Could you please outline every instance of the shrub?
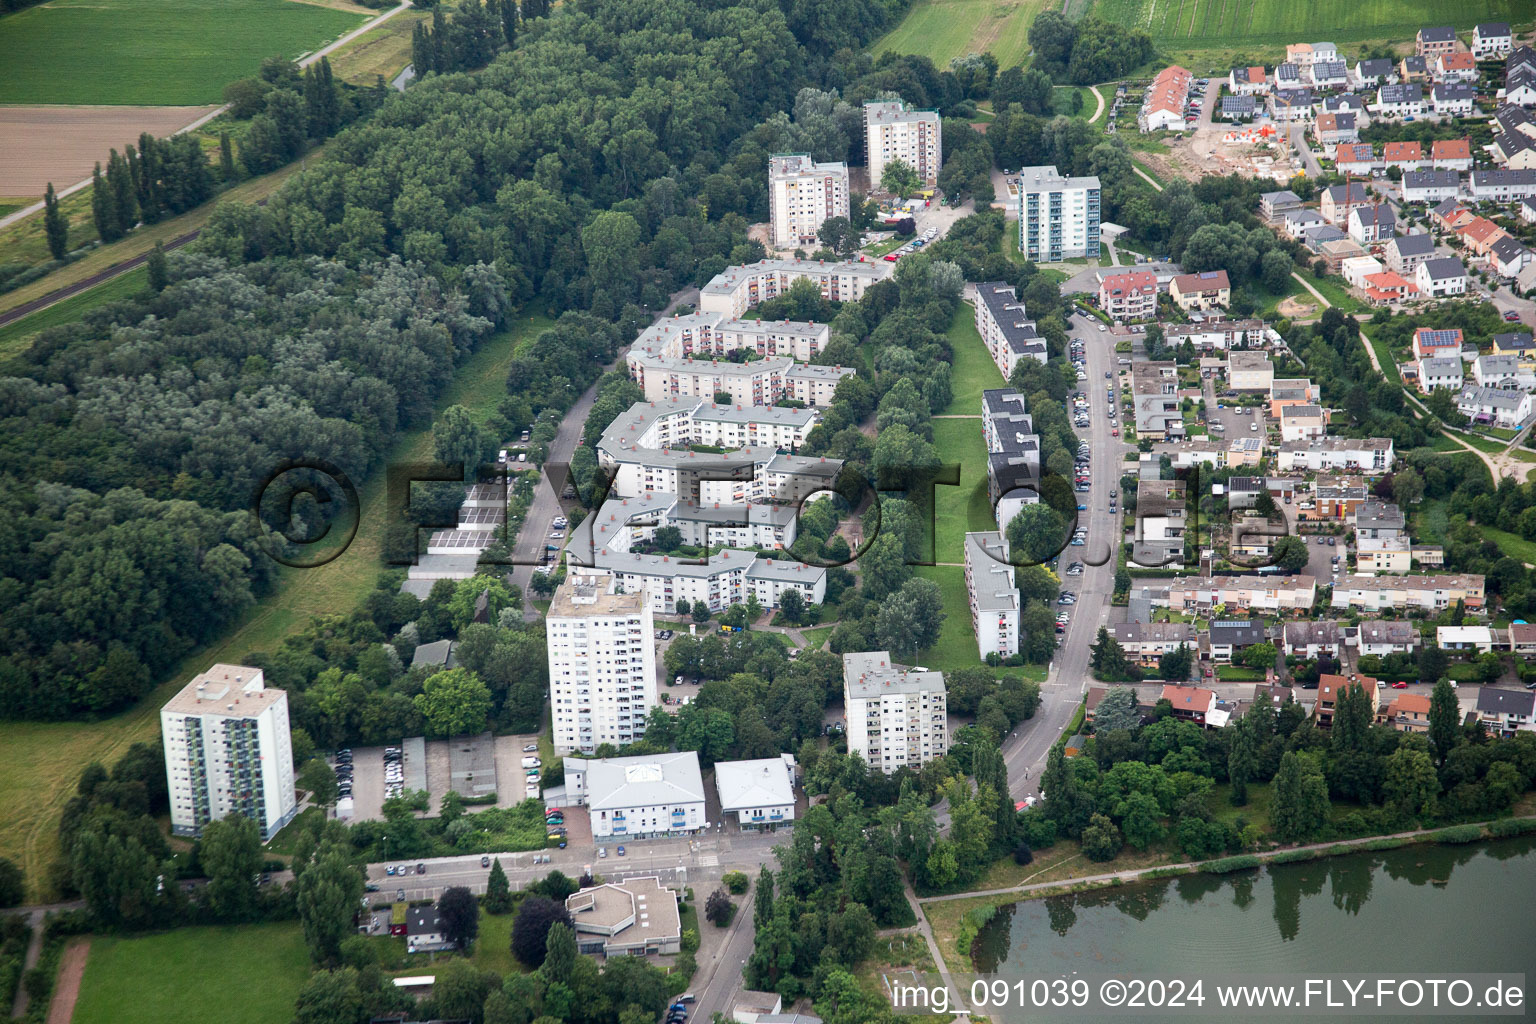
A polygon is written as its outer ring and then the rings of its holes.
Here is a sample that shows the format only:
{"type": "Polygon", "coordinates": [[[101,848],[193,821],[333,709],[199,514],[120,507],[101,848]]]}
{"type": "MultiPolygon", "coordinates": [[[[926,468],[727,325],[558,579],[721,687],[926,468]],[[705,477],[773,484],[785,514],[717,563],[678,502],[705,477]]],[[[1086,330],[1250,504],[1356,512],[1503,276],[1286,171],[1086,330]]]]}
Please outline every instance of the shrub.
{"type": "Polygon", "coordinates": [[[1478,841],[1483,838],[1483,832],[1481,826],[1469,824],[1448,828],[1433,834],[1432,838],[1437,842],[1443,844],[1464,844],[1478,841]]]}
{"type": "Polygon", "coordinates": [[[736,910],[736,906],[723,889],[715,889],[705,901],[705,917],[719,928],[724,928],[730,924],[736,910]]]}
{"type": "Polygon", "coordinates": [[[1202,864],[1202,871],[1211,874],[1226,874],[1257,867],[1261,864],[1258,857],[1251,855],[1241,855],[1222,858],[1202,864]]]}
{"type": "Polygon", "coordinates": [[[963,914],[957,930],[957,947],[961,955],[966,957],[970,955],[972,942],[980,929],[996,915],[998,908],[997,904],[988,904],[970,909],[963,914]]]}
{"type": "Polygon", "coordinates": [[[1505,837],[1521,835],[1536,832],[1536,819],[1528,819],[1512,818],[1495,821],[1488,828],[1489,834],[1494,837],[1505,837]]]}
{"type": "Polygon", "coordinates": [[[1033,859],[1032,851],[1027,843],[1022,842],[1015,848],[1013,856],[1016,865],[1023,866],[1030,864],[1033,859]]]}
{"type": "Polygon", "coordinates": [[[745,873],[738,871],[733,871],[725,874],[722,879],[724,884],[730,893],[737,895],[745,893],[749,886],[749,878],[745,873]]]}

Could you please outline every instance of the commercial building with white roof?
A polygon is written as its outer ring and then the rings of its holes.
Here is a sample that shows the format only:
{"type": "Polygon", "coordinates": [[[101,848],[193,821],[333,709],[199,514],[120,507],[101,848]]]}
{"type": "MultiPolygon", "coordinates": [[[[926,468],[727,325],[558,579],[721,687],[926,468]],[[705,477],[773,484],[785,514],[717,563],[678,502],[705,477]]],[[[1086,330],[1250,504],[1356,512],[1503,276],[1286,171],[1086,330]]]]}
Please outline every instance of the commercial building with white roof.
{"type": "Polygon", "coordinates": [[[561,803],[588,807],[594,839],[628,839],[696,832],[706,827],[705,794],[697,753],[686,752],[599,759],[564,757],[565,780],[561,803]]]}
{"type": "Polygon", "coordinates": [[[795,815],[794,784],[796,765],[793,755],[786,753],[774,758],[719,762],[714,765],[716,787],[723,815],[735,815],[743,831],[770,830],[791,825],[795,815]]]}
{"type": "Polygon", "coordinates": [[[892,664],[888,650],[844,654],[844,696],[849,754],[859,754],[869,765],[889,774],[905,766],[915,769],[948,752],[947,691],[942,673],[922,668],[904,668],[892,664]]]}
{"type": "Polygon", "coordinates": [[[681,946],[681,925],[677,894],[663,886],[656,875],[629,878],[579,890],[566,899],[565,907],[573,922],[579,952],[613,956],[679,953],[681,946]]]}

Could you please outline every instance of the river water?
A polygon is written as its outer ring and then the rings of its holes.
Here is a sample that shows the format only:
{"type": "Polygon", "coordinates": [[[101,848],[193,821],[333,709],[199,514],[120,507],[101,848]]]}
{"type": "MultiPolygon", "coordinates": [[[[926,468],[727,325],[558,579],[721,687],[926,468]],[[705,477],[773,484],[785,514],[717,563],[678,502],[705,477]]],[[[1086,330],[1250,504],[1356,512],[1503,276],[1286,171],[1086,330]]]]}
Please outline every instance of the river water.
{"type": "MultiPolygon", "coordinates": [[[[1165,977],[1210,974],[1318,975],[1361,972],[1425,977],[1455,972],[1529,972],[1529,983],[1536,988],[1536,838],[1526,837],[1464,846],[1422,845],[1263,868],[1230,876],[1194,875],[1080,895],[1022,902],[999,910],[972,944],[977,971],[1002,977],[1165,977]]],[[[1128,1020],[1079,1012],[1069,1014],[999,1014],[1007,1020],[1128,1020]]],[[[1206,1019],[1276,1021],[1280,1015],[1206,1015],[1206,1019]]],[[[1439,1021],[1497,1019],[1465,1015],[1436,1016],[1439,1021]]],[[[1360,1018],[1308,1015],[1307,1020],[1344,1020],[1360,1018]]]]}

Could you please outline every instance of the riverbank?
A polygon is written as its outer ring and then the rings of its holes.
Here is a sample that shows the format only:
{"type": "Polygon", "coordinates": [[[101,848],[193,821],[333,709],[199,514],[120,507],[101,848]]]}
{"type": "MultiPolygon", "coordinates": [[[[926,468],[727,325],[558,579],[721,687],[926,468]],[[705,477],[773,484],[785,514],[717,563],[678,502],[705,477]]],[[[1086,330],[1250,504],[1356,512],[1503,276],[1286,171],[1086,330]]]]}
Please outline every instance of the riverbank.
{"type": "MultiPolygon", "coordinates": [[[[1189,875],[1223,875],[1254,867],[1289,864],[1360,853],[1385,851],[1418,844],[1462,845],[1536,832],[1536,812],[1458,826],[1411,830],[1393,834],[1275,849],[1241,856],[1128,868],[1065,880],[1056,880],[997,889],[919,898],[919,908],[932,930],[941,955],[954,972],[971,972],[970,944],[979,928],[1001,907],[1021,902],[1095,891],[1189,875]]],[[[1529,793],[1520,806],[1531,811],[1529,793]]]]}

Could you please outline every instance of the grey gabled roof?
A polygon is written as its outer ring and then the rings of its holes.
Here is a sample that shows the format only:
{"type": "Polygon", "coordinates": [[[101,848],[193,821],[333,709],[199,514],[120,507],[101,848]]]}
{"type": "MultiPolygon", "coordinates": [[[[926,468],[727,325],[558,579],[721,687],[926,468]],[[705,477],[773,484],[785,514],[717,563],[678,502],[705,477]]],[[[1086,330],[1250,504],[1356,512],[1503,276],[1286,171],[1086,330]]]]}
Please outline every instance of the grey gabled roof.
{"type": "Polygon", "coordinates": [[[1454,186],[1459,186],[1460,180],[1458,171],[1452,170],[1423,169],[1406,171],[1401,178],[1404,188],[1418,188],[1454,186]]]}
{"type": "Polygon", "coordinates": [[[1466,275],[1466,269],[1460,260],[1455,257],[1446,256],[1429,259],[1422,264],[1426,273],[1431,280],[1446,280],[1466,275]]]}
{"type": "Polygon", "coordinates": [[[1456,37],[1455,29],[1451,26],[1436,26],[1420,29],[1418,35],[1421,40],[1431,42],[1439,42],[1454,41],[1456,37]]]}
{"type": "Polygon", "coordinates": [[[1536,708],[1536,691],[1531,691],[1485,686],[1478,692],[1477,709],[1480,713],[1531,716],[1536,708]]]}

